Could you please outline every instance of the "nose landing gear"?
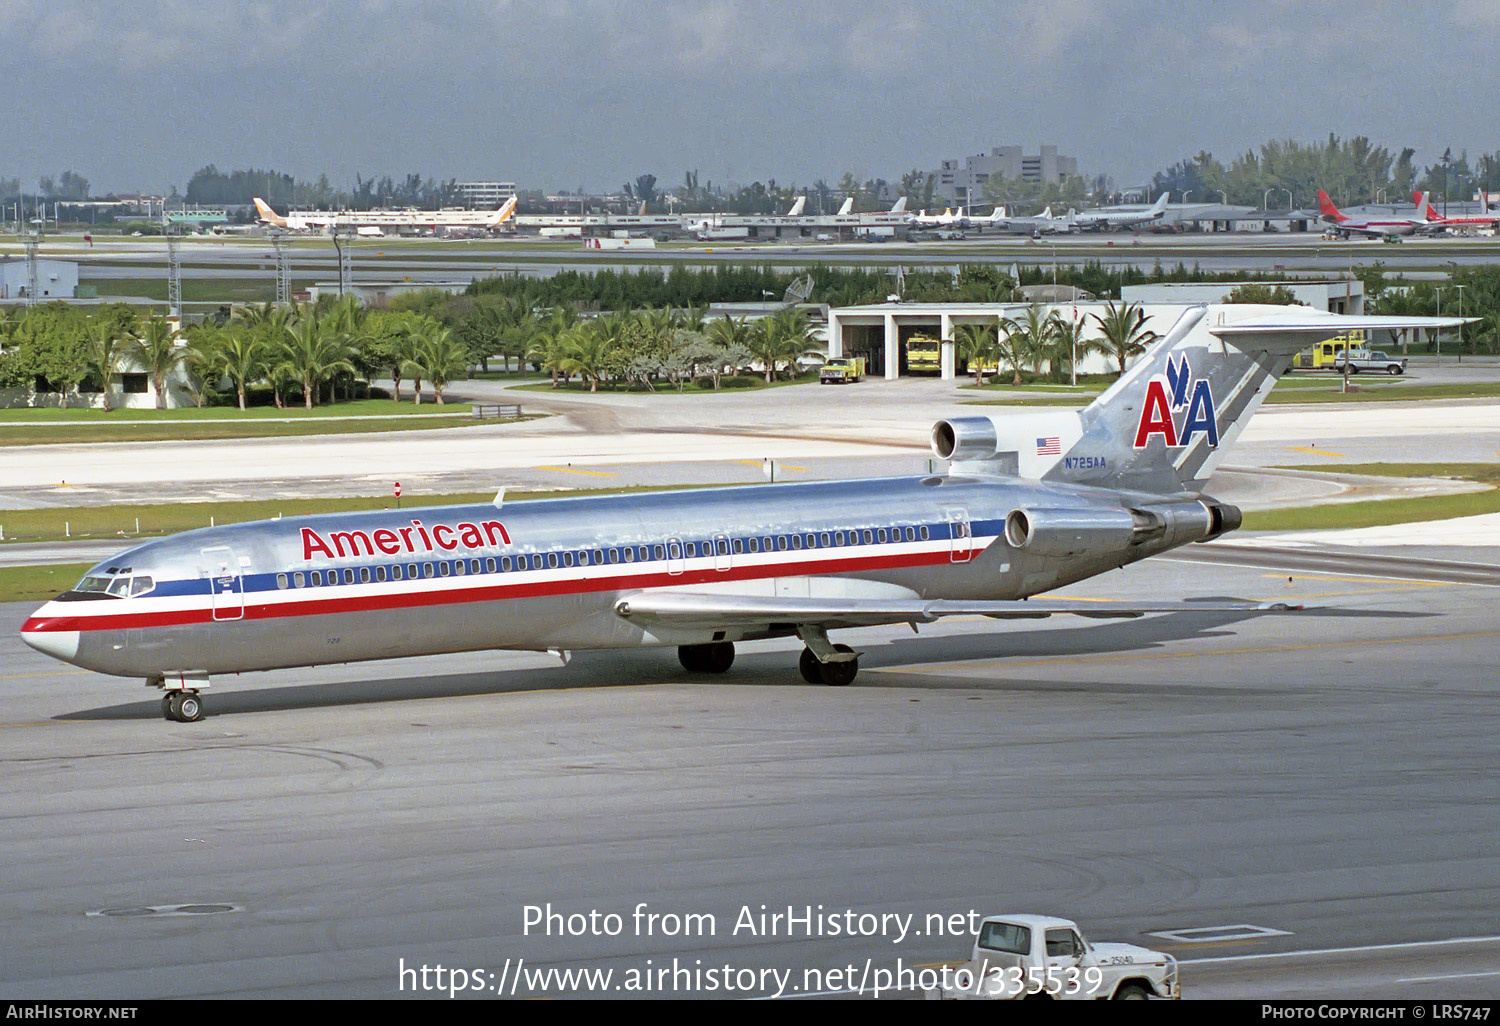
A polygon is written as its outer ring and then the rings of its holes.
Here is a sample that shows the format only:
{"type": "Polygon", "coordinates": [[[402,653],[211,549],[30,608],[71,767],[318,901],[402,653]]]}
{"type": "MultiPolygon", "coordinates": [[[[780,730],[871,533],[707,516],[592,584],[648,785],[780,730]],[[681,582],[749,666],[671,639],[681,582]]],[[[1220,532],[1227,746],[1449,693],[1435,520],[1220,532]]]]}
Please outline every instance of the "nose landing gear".
{"type": "Polygon", "coordinates": [[[201,673],[173,673],[146,679],[146,686],[163,689],[165,693],[161,700],[161,713],[164,719],[177,722],[197,722],[204,717],[203,703],[199,691],[209,686],[208,675],[201,673]]]}

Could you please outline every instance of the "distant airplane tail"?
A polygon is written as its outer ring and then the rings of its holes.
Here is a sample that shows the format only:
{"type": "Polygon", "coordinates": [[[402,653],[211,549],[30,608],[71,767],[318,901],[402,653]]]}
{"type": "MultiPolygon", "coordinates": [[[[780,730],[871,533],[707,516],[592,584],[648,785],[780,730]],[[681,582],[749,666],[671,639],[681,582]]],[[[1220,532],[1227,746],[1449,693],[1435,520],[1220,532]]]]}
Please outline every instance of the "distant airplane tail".
{"type": "Polygon", "coordinates": [[[850,215],[853,210],[854,201],[853,197],[847,197],[839,209],[836,216],[842,217],[850,215]]]}
{"type": "Polygon", "coordinates": [[[890,213],[895,214],[903,213],[906,211],[908,199],[906,196],[901,196],[896,202],[891,209],[890,213]]]}
{"type": "Polygon", "coordinates": [[[785,216],[788,217],[796,217],[801,216],[806,204],[806,196],[799,196],[785,216]]]}
{"type": "Polygon", "coordinates": [[[1414,200],[1418,214],[1418,217],[1426,221],[1437,221],[1442,219],[1430,202],[1430,193],[1426,192],[1414,193],[1414,200]]]}
{"type": "MultiPolygon", "coordinates": [[[[1045,208],[1043,212],[1039,215],[1041,219],[1047,220],[1051,220],[1053,215],[1050,205],[1045,208]]],[[[1070,217],[1073,212],[1070,211],[1070,217]]]]}
{"type": "Polygon", "coordinates": [[[493,219],[488,222],[486,226],[491,229],[499,227],[509,220],[513,215],[517,205],[517,197],[512,196],[496,211],[493,219]]]}
{"type": "Polygon", "coordinates": [[[1147,212],[1155,217],[1164,214],[1170,196],[1170,192],[1164,192],[1149,209],[1147,212]]]}
{"type": "Polygon", "coordinates": [[[287,220],[273,210],[263,199],[257,197],[252,199],[261,220],[276,227],[287,227],[287,220]]]}
{"type": "Polygon", "coordinates": [[[1346,215],[1342,214],[1325,191],[1320,189],[1318,193],[1320,212],[1323,217],[1338,223],[1348,220],[1346,215]]]}

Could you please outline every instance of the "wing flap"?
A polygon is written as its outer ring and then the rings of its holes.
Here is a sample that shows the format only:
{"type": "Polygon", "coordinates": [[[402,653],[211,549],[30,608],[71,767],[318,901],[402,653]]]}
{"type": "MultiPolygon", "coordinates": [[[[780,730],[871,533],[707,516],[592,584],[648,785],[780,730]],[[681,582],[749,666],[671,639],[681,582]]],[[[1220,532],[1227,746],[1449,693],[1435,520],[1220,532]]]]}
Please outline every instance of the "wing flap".
{"type": "Polygon", "coordinates": [[[828,628],[866,626],[894,623],[929,623],[950,616],[982,616],[997,619],[1039,619],[1062,613],[1102,619],[1139,617],[1151,613],[1283,612],[1302,608],[1281,603],[1202,601],[1143,603],[1058,599],[1032,600],[966,600],[860,599],[742,596],[679,591],[651,591],[627,595],[616,602],[616,614],[633,623],[707,629],[774,624],[816,625],[828,628]]]}

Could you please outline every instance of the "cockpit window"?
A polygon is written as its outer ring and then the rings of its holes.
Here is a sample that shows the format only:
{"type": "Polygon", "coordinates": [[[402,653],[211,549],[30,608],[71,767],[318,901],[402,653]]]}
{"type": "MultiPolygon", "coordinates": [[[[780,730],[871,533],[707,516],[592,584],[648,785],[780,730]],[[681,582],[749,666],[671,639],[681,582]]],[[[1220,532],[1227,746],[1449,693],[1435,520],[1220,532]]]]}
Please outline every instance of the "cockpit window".
{"type": "Polygon", "coordinates": [[[151,576],[136,576],[131,579],[130,591],[129,593],[132,598],[146,593],[150,591],[154,588],[154,582],[151,576]]]}
{"type": "Polygon", "coordinates": [[[126,577],[116,577],[110,583],[107,590],[108,595],[124,598],[129,596],[130,578],[126,577]]]}
{"type": "Polygon", "coordinates": [[[127,598],[145,594],[154,589],[154,581],[149,575],[133,575],[130,567],[110,568],[108,572],[91,574],[85,577],[62,597],[74,600],[110,598],[127,598]]]}
{"type": "Polygon", "coordinates": [[[105,576],[86,576],[74,587],[73,592],[86,594],[91,593],[107,593],[112,578],[105,576]]]}

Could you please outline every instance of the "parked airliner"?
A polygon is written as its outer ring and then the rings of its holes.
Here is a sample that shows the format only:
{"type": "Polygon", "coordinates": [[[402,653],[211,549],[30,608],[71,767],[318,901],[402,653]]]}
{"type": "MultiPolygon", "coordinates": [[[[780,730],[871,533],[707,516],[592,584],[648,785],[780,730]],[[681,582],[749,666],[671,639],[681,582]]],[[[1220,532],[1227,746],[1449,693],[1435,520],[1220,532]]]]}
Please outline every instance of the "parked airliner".
{"type": "Polygon", "coordinates": [[[38,610],[21,628],[25,643],[55,658],[101,673],[140,678],[164,691],[163,714],[171,720],[197,720],[211,676],[270,669],[488,649],[571,650],[674,646],[689,673],[727,672],[740,642],[796,635],[805,643],[798,668],[808,682],[847,686],[858,672],[858,652],[828,637],[836,629],[894,623],[922,624],[944,617],[1037,618],[1057,613],[1131,617],[1162,611],[1266,610],[1284,607],[1225,602],[1086,602],[1032,597],[1188,543],[1212,540],[1240,525],[1240,511],[1202,492],[1214,467],[1300,348],[1346,331],[1456,326],[1458,318],[1342,316],[1296,308],[1218,305],[1186,308],[1169,332],[1098,399],[1081,411],[943,419],[933,429],[933,448],[949,470],[922,476],[571,498],[303,517],[204,529],[137,545],[93,567],[75,586],[38,610]]]}

